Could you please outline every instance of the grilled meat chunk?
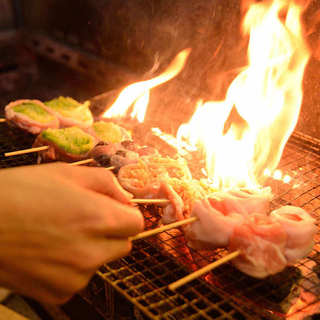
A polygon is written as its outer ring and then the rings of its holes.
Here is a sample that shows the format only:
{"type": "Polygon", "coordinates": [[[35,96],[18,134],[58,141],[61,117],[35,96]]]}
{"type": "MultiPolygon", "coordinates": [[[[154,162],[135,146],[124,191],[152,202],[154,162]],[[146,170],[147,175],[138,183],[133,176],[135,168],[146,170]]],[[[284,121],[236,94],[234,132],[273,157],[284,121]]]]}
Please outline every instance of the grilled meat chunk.
{"type": "Polygon", "coordinates": [[[177,160],[166,158],[155,156],[157,157],[141,157],[137,163],[124,166],[120,168],[118,178],[121,185],[128,191],[139,198],[153,198],[158,196],[161,182],[171,178],[186,179],[191,180],[191,174],[185,161],[181,159],[177,160]]]}
{"type": "Polygon", "coordinates": [[[190,246],[196,249],[213,249],[221,247],[227,247],[231,236],[236,226],[242,223],[244,219],[243,215],[239,214],[234,211],[227,214],[219,211],[213,207],[208,199],[204,199],[195,202],[190,216],[197,216],[199,220],[189,225],[185,226],[184,230],[190,246]]]}
{"type": "Polygon", "coordinates": [[[46,150],[40,151],[38,155],[38,162],[43,162],[57,160],[63,161],[70,162],[76,161],[88,158],[88,154],[93,148],[97,142],[95,138],[82,130],[82,129],[75,127],[68,127],[70,128],[56,129],[49,129],[42,131],[40,135],[36,139],[32,147],[46,146],[50,147],[46,150]]]}
{"type": "Polygon", "coordinates": [[[130,139],[130,135],[129,132],[120,126],[112,122],[100,121],[96,121],[98,122],[94,122],[92,126],[88,129],[88,131],[91,135],[95,136],[97,140],[102,141],[109,144],[112,143],[119,143],[126,140],[130,139]]]}
{"type": "Polygon", "coordinates": [[[90,102],[88,101],[82,104],[79,102],[69,97],[59,97],[49,101],[43,103],[58,117],[60,123],[60,127],[67,127],[76,126],[84,128],[90,127],[93,123],[93,117],[89,108],[90,102]]]}
{"type": "Polygon", "coordinates": [[[308,255],[311,251],[314,244],[314,236],[317,232],[317,228],[315,224],[315,221],[304,209],[292,206],[284,206],[280,208],[271,212],[270,216],[275,218],[284,228],[287,234],[287,243],[285,249],[285,255],[287,259],[289,264],[293,264],[308,255]]]}
{"type": "Polygon", "coordinates": [[[12,102],[5,107],[5,116],[9,123],[33,134],[39,134],[43,130],[50,128],[59,128],[59,121],[55,114],[40,101],[38,100],[31,100],[25,99],[23,100],[19,100],[12,102]]]}
{"type": "Polygon", "coordinates": [[[236,225],[230,237],[229,249],[232,251],[240,250],[241,252],[239,256],[232,260],[232,263],[241,271],[256,278],[262,278],[281,272],[287,265],[287,260],[284,253],[287,241],[287,234],[284,228],[274,217],[258,214],[252,214],[243,221],[243,223],[236,225]]]}
{"type": "Polygon", "coordinates": [[[272,193],[267,189],[259,193],[255,193],[247,191],[239,190],[233,190],[226,192],[216,192],[213,197],[209,198],[210,203],[212,207],[213,207],[225,215],[229,215],[231,213],[237,213],[243,215],[248,215],[254,213],[260,213],[266,214],[269,210],[269,205],[272,198],[272,193]]]}

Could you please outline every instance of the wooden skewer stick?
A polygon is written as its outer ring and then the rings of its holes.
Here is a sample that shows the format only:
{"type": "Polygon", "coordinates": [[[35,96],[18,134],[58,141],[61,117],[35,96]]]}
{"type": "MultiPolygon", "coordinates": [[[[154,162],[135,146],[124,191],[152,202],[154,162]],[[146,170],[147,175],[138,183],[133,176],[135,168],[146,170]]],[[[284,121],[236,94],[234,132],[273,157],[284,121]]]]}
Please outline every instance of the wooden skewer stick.
{"type": "Polygon", "coordinates": [[[169,203],[171,202],[167,199],[132,199],[131,201],[132,203],[141,204],[164,204],[169,203]]]}
{"type": "MultiPolygon", "coordinates": [[[[86,159],[74,162],[68,163],[70,166],[74,166],[79,165],[90,163],[94,161],[94,159],[90,158],[88,159],[86,159]]],[[[107,170],[111,170],[110,171],[116,168],[113,166],[108,167],[104,168],[107,170]]]]}
{"type": "Polygon", "coordinates": [[[6,122],[8,120],[5,118],[0,118],[0,123],[6,122]]]}
{"type": "Polygon", "coordinates": [[[74,166],[79,165],[90,163],[94,161],[94,159],[89,158],[91,159],[86,159],[74,162],[68,163],[70,166],[74,166]]]}
{"type": "Polygon", "coordinates": [[[241,253],[239,249],[214,262],[192,273],[187,276],[180,279],[172,283],[168,286],[169,289],[173,291],[191,281],[205,274],[223,264],[235,258],[241,253]]]}
{"type": "Polygon", "coordinates": [[[192,217],[187,219],[186,219],[176,222],[151,230],[140,233],[135,236],[129,238],[129,240],[133,241],[136,240],[141,239],[152,236],[159,233],[175,228],[176,228],[183,225],[197,221],[199,219],[196,217],[192,217]]]}
{"type": "Polygon", "coordinates": [[[39,147],[27,149],[19,150],[18,151],[10,152],[4,154],[6,158],[7,157],[18,155],[30,153],[41,151],[47,150],[50,147],[48,146],[43,146],[39,147]]]}

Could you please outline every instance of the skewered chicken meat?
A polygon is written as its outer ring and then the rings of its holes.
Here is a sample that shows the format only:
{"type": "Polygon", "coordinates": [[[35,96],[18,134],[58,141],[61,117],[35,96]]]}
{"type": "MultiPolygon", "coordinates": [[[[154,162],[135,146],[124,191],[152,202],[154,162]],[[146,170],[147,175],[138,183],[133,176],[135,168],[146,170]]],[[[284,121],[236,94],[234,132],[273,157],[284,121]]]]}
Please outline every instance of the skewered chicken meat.
{"type": "Polygon", "coordinates": [[[50,128],[59,128],[59,123],[58,119],[52,111],[44,105],[41,101],[37,100],[26,100],[19,100],[12,102],[5,107],[5,115],[10,124],[12,124],[33,134],[39,134],[42,130],[50,128]]]}
{"type": "Polygon", "coordinates": [[[88,132],[92,135],[96,137],[97,140],[107,143],[119,143],[126,140],[130,140],[130,136],[129,132],[120,126],[112,122],[98,121],[93,123],[93,124],[89,129],[88,127],[88,132]]]}
{"type": "Polygon", "coordinates": [[[258,278],[262,278],[281,272],[287,265],[287,260],[284,253],[287,241],[287,234],[285,228],[273,217],[258,214],[249,215],[241,224],[236,225],[230,237],[229,247],[230,251],[240,250],[241,252],[239,256],[235,258],[232,262],[239,270],[251,276],[258,278]]]}
{"type": "Polygon", "coordinates": [[[235,212],[242,215],[246,215],[254,213],[260,213],[267,214],[272,196],[271,192],[267,189],[255,193],[248,191],[240,190],[224,192],[216,192],[213,197],[209,199],[212,207],[213,207],[225,215],[228,215],[235,212]]]}
{"type": "MultiPolygon", "coordinates": [[[[254,210],[236,211],[236,206],[231,207],[222,205],[215,199],[203,199],[194,203],[191,215],[199,217],[197,222],[184,226],[184,232],[190,246],[198,250],[205,249],[213,249],[219,247],[228,247],[232,251],[240,250],[241,254],[233,262],[236,267],[243,272],[251,276],[258,278],[263,278],[281,271],[288,265],[292,265],[310,253],[314,243],[313,239],[317,229],[315,225],[315,220],[306,212],[303,209],[291,206],[285,206],[274,211],[269,215],[264,212],[259,214],[254,212],[254,210]]],[[[257,208],[261,207],[258,201],[257,208]]],[[[239,206],[240,209],[244,207],[239,206]]]]}
{"type": "Polygon", "coordinates": [[[93,124],[93,117],[89,108],[90,102],[88,101],[82,104],[73,99],[69,97],[59,97],[52,100],[48,101],[44,103],[58,118],[60,122],[60,127],[67,127],[76,126],[86,128],[93,124]]]}
{"type": "Polygon", "coordinates": [[[285,249],[285,255],[287,259],[289,264],[293,264],[308,255],[312,249],[314,242],[313,238],[317,231],[315,221],[306,211],[301,208],[292,206],[284,206],[280,208],[271,212],[270,216],[275,218],[283,227],[287,234],[287,243],[285,249]]]}
{"type": "Polygon", "coordinates": [[[162,199],[160,198],[168,199],[170,203],[168,204],[163,205],[163,210],[162,221],[164,224],[168,224],[179,220],[182,220],[184,217],[183,212],[184,214],[184,203],[182,199],[176,192],[172,186],[166,181],[165,180],[160,182],[160,186],[155,197],[162,199]]]}
{"type": "Polygon", "coordinates": [[[227,214],[218,210],[214,207],[213,207],[208,199],[204,199],[195,202],[190,216],[197,216],[199,220],[191,224],[184,227],[184,231],[187,239],[190,246],[196,249],[212,249],[220,247],[227,247],[229,244],[230,237],[235,227],[243,222],[244,216],[233,211],[227,214]]]}
{"type": "Polygon", "coordinates": [[[153,198],[158,195],[159,189],[162,181],[171,178],[185,179],[190,180],[191,178],[191,174],[185,161],[181,159],[176,160],[168,158],[156,157],[141,157],[138,163],[126,165],[120,168],[118,175],[119,182],[125,189],[134,195],[139,198],[153,198]]]}
{"type": "Polygon", "coordinates": [[[206,198],[210,194],[214,193],[216,190],[204,181],[203,180],[170,178],[161,182],[161,187],[159,191],[159,198],[166,198],[170,200],[170,203],[165,206],[163,210],[162,222],[166,224],[186,218],[190,217],[195,201],[206,198]],[[178,202],[182,202],[182,215],[175,204],[178,202]],[[169,195],[171,196],[166,197],[165,190],[170,190],[174,191],[169,195]]]}
{"type": "Polygon", "coordinates": [[[85,132],[81,129],[76,127],[69,127],[71,128],[57,129],[49,129],[42,131],[40,135],[36,139],[32,147],[46,146],[50,147],[46,150],[38,152],[38,162],[54,160],[59,160],[68,162],[81,160],[87,158],[89,153],[97,142],[94,137],[85,132]]]}
{"type": "Polygon", "coordinates": [[[140,158],[143,157],[159,156],[158,152],[154,148],[150,147],[141,147],[137,145],[131,140],[126,140],[119,143],[109,143],[100,141],[92,151],[89,156],[94,159],[101,166],[107,167],[112,166],[118,169],[126,165],[137,163],[140,158]]]}

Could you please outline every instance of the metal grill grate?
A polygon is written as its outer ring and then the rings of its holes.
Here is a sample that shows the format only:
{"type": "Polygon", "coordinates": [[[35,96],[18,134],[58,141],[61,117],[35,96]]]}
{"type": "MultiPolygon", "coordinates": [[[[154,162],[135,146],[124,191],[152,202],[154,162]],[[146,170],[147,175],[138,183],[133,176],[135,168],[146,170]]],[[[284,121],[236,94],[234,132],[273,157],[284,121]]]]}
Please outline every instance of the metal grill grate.
{"type": "MultiPolygon", "coordinates": [[[[294,267],[289,267],[281,273],[263,280],[258,280],[247,276],[238,271],[229,264],[223,265],[202,278],[186,285],[174,293],[167,290],[167,285],[196,269],[222,257],[226,254],[225,250],[206,251],[199,252],[187,247],[183,236],[179,230],[173,230],[163,233],[156,238],[141,241],[137,243],[131,255],[115,263],[108,264],[100,275],[114,287],[140,308],[145,314],[154,319],[232,319],[269,318],[273,319],[294,316],[298,319],[320,312],[320,275],[319,271],[320,263],[320,234],[316,235],[316,243],[311,254],[294,267]]],[[[320,186],[319,181],[320,169],[319,146],[318,142],[296,134],[289,142],[284,152],[280,165],[282,176],[288,174],[291,178],[290,183],[270,178],[268,182],[276,196],[271,205],[272,210],[282,205],[294,205],[302,207],[315,217],[319,227],[320,201],[320,186]]],[[[154,228],[160,218],[152,207],[144,210],[148,228],[154,228]]]]}
{"type": "MultiPolygon", "coordinates": [[[[147,240],[137,241],[130,256],[104,266],[99,272],[100,277],[127,298],[147,316],[152,319],[269,319],[282,318],[290,313],[302,319],[299,315],[301,311],[306,315],[320,313],[320,251],[320,233],[316,237],[316,243],[311,254],[294,267],[288,267],[285,271],[267,279],[259,280],[244,275],[227,263],[207,275],[184,286],[174,293],[167,289],[167,285],[194,270],[225,255],[226,250],[205,251],[199,252],[187,247],[182,233],[178,230],[172,230],[147,240]]],[[[271,205],[272,209],[288,204],[299,206],[307,210],[317,221],[318,227],[320,220],[320,145],[318,141],[295,134],[290,140],[285,149],[280,165],[282,172],[291,176],[292,180],[288,183],[270,178],[268,182],[276,196],[271,205]]],[[[0,168],[11,167],[35,163],[36,155],[32,154],[5,158],[2,153],[32,146],[33,137],[2,123],[0,127],[0,168]]],[[[155,228],[161,216],[155,207],[141,207],[145,217],[147,228],[155,228]]]]}

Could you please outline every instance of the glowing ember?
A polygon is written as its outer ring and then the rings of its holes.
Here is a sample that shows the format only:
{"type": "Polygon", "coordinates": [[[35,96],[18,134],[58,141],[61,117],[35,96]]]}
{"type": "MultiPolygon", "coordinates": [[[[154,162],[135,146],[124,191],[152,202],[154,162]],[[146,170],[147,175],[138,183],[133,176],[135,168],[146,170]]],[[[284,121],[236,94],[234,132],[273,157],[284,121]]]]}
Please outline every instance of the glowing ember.
{"type": "Polygon", "coordinates": [[[158,76],[152,79],[144,81],[134,83],[125,88],[120,94],[116,100],[112,105],[101,117],[107,118],[111,118],[122,117],[127,116],[131,106],[134,104],[132,111],[130,115],[131,118],[136,118],[139,122],[143,122],[145,117],[146,112],[149,101],[149,94],[151,89],[170,80],[180,73],[184,66],[189,55],[191,51],[190,49],[185,49],[179,53],[164,72],[158,76]]]}
{"type": "Polygon", "coordinates": [[[291,181],[291,177],[289,175],[285,175],[283,179],[284,184],[285,183],[289,183],[291,181]]]}
{"type": "Polygon", "coordinates": [[[266,171],[270,176],[273,171],[275,179],[282,179],[282,173],[275,171],[280,159],[283,149],[297,122],[302,99],[302,80],[305,67],[309,58],[309,53],[303,39],[300,21],[303,7],[293,1],[275,0],[251,4],[243,21],[243,32],[250,35],[248,51],[248,65],[235,79],[230,86],[225,101],[200,103],[190,122],[179,129],[178,136],[181,141],[187,141],[191,144],[203,147],[206,154],[208,176],[221,188],[245,187],[257,189],[265,176],[266,171]]]}
{"type": "Polygon", "coordinates": [[[264,174],[265,177],[273,177],[273,179],[277,180],[281,180],[285,183],[289,183],[292,180],[290,176],[286,174],[284,177],[282,171],[278,169],[272,174],[269,168],[265,169],[263,174],[264,174]]]}
{"type": "Polygon", "coordinates": [[[276,180],[281,180],[282,178],[282,172],[280,170],[276,170],[273,175],[273,178],[276,180]]]}

